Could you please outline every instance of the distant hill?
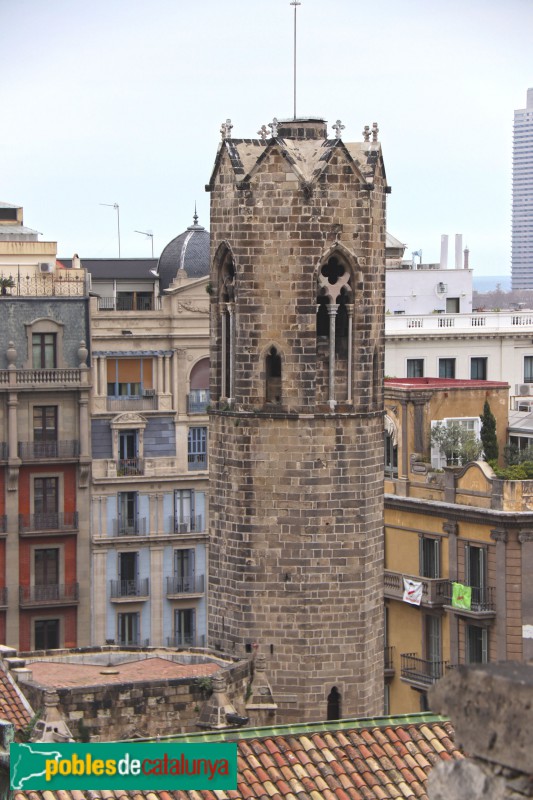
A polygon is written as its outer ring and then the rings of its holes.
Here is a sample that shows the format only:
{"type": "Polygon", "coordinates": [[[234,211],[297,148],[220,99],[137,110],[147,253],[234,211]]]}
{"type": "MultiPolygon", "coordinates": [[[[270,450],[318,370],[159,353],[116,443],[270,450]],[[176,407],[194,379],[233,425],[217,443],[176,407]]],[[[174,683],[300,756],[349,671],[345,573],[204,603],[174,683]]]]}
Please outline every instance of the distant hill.
{"type": "Polygon", "coordinates": [[[499,287],[502,291],[506,292],[511,290],[511,277],[509,274],[505,275],[486,276],[480,275],[478,276],[474,274],[473,279],[473,287],[476,292],[483,293],[494,291],[499,287]]]}

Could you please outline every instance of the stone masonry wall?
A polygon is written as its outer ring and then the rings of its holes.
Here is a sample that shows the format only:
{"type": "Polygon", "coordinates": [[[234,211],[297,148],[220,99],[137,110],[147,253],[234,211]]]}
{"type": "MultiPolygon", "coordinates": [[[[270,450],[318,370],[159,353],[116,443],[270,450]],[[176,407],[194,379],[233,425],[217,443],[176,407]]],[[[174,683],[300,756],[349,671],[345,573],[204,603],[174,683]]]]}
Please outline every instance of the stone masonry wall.
{"type": "Polygon", "coordinates": [[[384,296],[384,177],[378,166],[370,191],[342,147],[332,148],[325,170],[312,186],[304,186],[283,154],[284,140],[279,140],[266,156],[259,160],[248,183],[238,187],[233,162],[223,153],[212,186],[211,234],[213,269],[212,322],[213,408],[210,425],[211,516],[210,642],[239,656],[256,641],[265,656],[280,721],[326,718],[328,694],[334,686],[340,691],[342,716],[382,713],[383,661],[382,574],[383,409],[382,388],[384,296]],[[316,331],[317,269],[323,260],[337,251],[353,270],[352,403],[340,396],[333,412],[324,401],[324,355],[318,352],[316,331]],[[221,246],[231,251],[235,268],[235,394],[231,408],[220,399],[221,334],[217,261],[221,246]],[[265,355],[273,344],[282,358],[281,406],[265,406],[265,355]]]}

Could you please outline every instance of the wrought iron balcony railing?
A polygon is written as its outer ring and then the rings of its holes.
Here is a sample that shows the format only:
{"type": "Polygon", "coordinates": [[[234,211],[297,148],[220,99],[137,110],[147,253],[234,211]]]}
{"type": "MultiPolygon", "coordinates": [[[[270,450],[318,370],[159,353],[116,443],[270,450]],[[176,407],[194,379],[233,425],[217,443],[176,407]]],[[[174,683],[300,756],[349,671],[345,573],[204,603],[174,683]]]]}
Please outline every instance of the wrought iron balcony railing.
{"type": "Polygon", "coordinates": [[[386,674],[390,675],[394,673],[394,646],[384,646],[384,669],[386,674]]]}
{"type": "Polygon", "coordinates": [[[22,460],[59,459],[71,459],[79,457],[80,448],[78,440],[56,440],[54,441],[45,441],[23,442],[18,442],[18,455],[22,460]]]}
{"type": "Polygon", "coordinates": [[[144,411],[157,410],[158,406],[158,399],[156,393],[147,395],[149,394],[125,396],[107,396],[107,410],[116,412],[121,411],[144,411]]]}
{"type": "Polygon", "coordinates": [[[178,518],[172,517],[170,519],[170,525],[175,533],[181,533],[198,532],[204,530],[204,518],[200,514],[195,516],[182,516],[178,518]]]}
{"type": "Polygon", "coordinates": [[[188,471],[199,470],[207,470],[207,452],[203,453],[194,453],[196,454],[188,453],[188,471]]]}
{"type": "Polygon", "coordinates": [[[110,595],[111,599],[119,599],[130,598],[132,599],[145,597],[149,596],[149,578],[142,578],[144,579],[130,580],[110,580],[110,595]]]}
{"type": "Polygon", "coordinates": [[[6,442],[0,442],[0,461],[4,461],[7,460],[8,456],[8,446],[6,442]]]}
{"type": "Polygon", "coordinates": [[[0,533],[6,533],[7,529],[7,515],[0,515],[0,533]]]}
{"type": "Polygon", "coordinates": [[[405,653],[401,655],[401,679],[416,686],[424,688],[433,684],[438,680],[442,678],[449,666],[449,662],[441,660],[431,660],[419,658],[415,653],[405,653]]]}
{"type": "Polygon", "coordinates": [[[78,583],[72,583],[70,584],[55,584],[24,586],[19,586],[19,601],[20,605],[41,604],[67,604],[79,602],[79,587],[78,583]]]}
{"type": "Polygon", "coordinates": [[[7,606],[8,604],[8,591],[7,587],[0,587],[0,606],[7,606]]]}
{"type": "Polygon", "coordinates": [[[147,529],[147,519],[144,517],[139,517],[130,520],[126,519],[117,519],[113,520],[113,536],[119,536],[146,535],[147,529]]]}
{"type": "Polygon", "coordinates": [[[189,414],[201,414],[206,413],[210,400],[210,395],[209,390],[193,390],[188,394],[187,403],[187,409],[189,414]]]}
{"type": "Polygon", "coordinates": [[[167,595],[190,594],[202,594],[204,591],[204,575],[198,575],[187,577],[175,576],[167,577],[167,586],[166,591],[167,595]]]}
{"type": "Polygon", "coordinates": [[[76,530],[78,526],[78,516],[77,512],[48,512],[22,515],[24,514],[19,515],[19,532],[23,533],[28,532],[51,531],[69,531],[76,530]]]}
{"type": "Polygon", "coordinates": [[[144,463],[142,458],[129,458],[127,459],[119,459],[117,462],[117,476],[136,476],[144,474],[144,463]]]}
{"type": "MultiPolygon", "coordinates": [[[[471,587],[471,600],[470,609],[460,608],[455,608],[456,611],[469,612],[473,614],[494,614],[496,610],[495,602],[495,589],[492,587],[471,587]]],[[[445,590],[445,604],[453,607],[452,604],[452,581],[448,581],[445,590]]]]}

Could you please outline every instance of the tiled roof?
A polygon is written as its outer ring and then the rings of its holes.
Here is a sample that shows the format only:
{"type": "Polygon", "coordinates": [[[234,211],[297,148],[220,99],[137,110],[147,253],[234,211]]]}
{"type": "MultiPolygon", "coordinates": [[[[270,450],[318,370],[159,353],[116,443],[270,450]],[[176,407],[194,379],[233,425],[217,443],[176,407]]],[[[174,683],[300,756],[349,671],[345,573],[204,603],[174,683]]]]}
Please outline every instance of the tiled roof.
{"type": "Polygon", "coordinates": [[[26,726],[30,721],[32,715],[31,708],[12,679],[4,670],[3,666],[0,664],[0,719],[6,720],[14,725],[16,730],[20,730],[26,726]]]}
{"type": "Polygon", "coordinates": [[[238,740],[238,787],[236,791],[217,791],[101,792],[15,792],[12,800],[94,800],[98,797],[108,800],[131,798],[135,800],[382,800],[426,798],[426,779],[431,767],[438,762],[458,759],[463,757],[454,745],[452,727],[445,718],[428,714],[392,718],[380,718],[372,720],[349,720],[313,724],[250,729],[221,733],[194,734],[173,739],[177,742],[212,742],[226,740],[238,740]]]}

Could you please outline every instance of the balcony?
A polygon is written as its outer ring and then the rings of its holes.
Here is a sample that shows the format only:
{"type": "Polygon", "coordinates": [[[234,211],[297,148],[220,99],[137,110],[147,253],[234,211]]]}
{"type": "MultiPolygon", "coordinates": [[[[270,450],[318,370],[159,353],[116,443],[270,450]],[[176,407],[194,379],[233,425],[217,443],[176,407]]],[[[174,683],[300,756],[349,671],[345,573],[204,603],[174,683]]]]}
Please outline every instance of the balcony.
{"type": "Polygon", "coordinates": [[[38,532],[52,532],[75,531],[78,527],[78,516],[77,512],[50,512],[34,514],[19,515],[19,533],[24,534],[38,532]]]}
{"type": "Polygon", "coordinates": [[[147,520],[144,516],[130,520],[120,519],[113,520],[113,535],[118,537],[129,536],[143,536],[147,534],[147,520]]]}
{"type": "Polygon", "coordinates": [[[178,518],[172,517],[170,519],[170,528],[176,533],[182,533],[199,532],[204,531],[204,521],[203,516],[199,515],[190,517],[182,516],[178,518]]]}
{"type": "MultiPolygon", "coordinates": [[[[135,636],[128,639],[118,639],[117,644],[121,647],[148,647],[150,639],[141,639],[140,636],[135,636]]],[[[114,644],[114,640],[111,640],[113,644],[114,644]]]]}
{"type": "Polygon", "coordinates": [[[183,577],[177,576],[167,577],[166,581],[167,585],[166,590],[167,597],[180,596],[178,595],[204,594],[204,575],[196,575],[198,576],[183,577]]]}
{"type": "Polygon", "coordinates": [[[446,594],[448,590],[449,580],[437,578],[427,578],[415,575],[410,575],[389,571],[385,571],[384,576],[384,596],[390,599],[403,600],[404,590],[403,577],[418,582],[422,582],[423,588],[421,607],[441,607],[447,603],[446,594]]]}
{"type": "Polygon", "coordinates": [[[201,470],[207,470],[207,452],[203,453],[188,453],[188,471],[201,470]]]}
{"type": "Polygon", "coordinates": [[[0,515],[0,534],[5,533],[6,533],[7,529],[7,515],[0,515]]]}
{"type": "Polygon", "coordinates": [[[140,458],[130,458],[128,459],[119,459],[116,463],[116,471],[117,477],[139,476],[144,474],[144,461],[140,458]]]}
{"type": "Polygon", "coordinates": [[[0,442],[0,461],[6,461],[8,458],[8,446],[6,442],[0,442]]]}
{"type": "Polygon", "coordinates": [[[495,589],[492,587],[487,587],[481,588],[472,586],[471,605],[470,609],[459,608],[452,605],[452,581],[447,581],[447,585],[445,589],[445,604],[447,609],[457,614],[474,618],[481,618],[494,617],[496,613],[495,589]]]}
{"type": "Polygon", "coordinates": [[[56,584],[24,586],[19,586],[19,604],[23,607],[49,605],[69,605],[76,604],[79,600],[79,586],[77,582],[70,584],[56,584]]]}
{"type": "Polygon", "coordinates": [[[137,297],[132,296],[116,297],[111,296],[107,297],[98,297],[98,311],[128,311],[141,312],[152,311],[161,309],[161,297],[147,296],[143,296],[137,297]]]}
{"type": "Polygon", "coordinates": [[[449,667],[449,662],[440,660],[434,661],[420,658],[414,653],[405,653],[401,655],[401,679],[405,682],[420,690],[425,690],[432,685],[438,680],[443,677],[449,667]]]}
{"type": "Polygon", "coordinates": [[[384,646],[384,673],[385,677],[393,677],[395,673],[394,662],[394,652],[395,648],[392,646],[384,646]]]}
{"type": "Polygon", "coordinates": [[[0,370],[0,384],[10,385],[14,385],[20,388],[27,388],[47,386],[52,386],[66,388],[75,388],[81,385],[82,370],[78,368],[68,368],[66,369],[19,369],[11,371],[7,370],[0,370]]]}
{"type": "Polygon", "coordinates": [[[47,461],[56,459],[60,460],[77,459],[79,456],[80,449],[78,440],[55,440],[53,441],[45,441],[23,442],[18,442],[18,456],[23,461],[30,461],[43,460],[47,461]]]}
{"type": "Polygon", "coordinates": [[[194,390],[189,393],[187,397],[187,410],[189,414],[203,414],[207,413],[207,407],[210,401],[210,394],[208,390],[194,390]]]}
{"type": "Polygon", "coordinates": [[[120,601],[147,600],[149,596],[149,578],[130,580],[110,580],[110,597],[112,601],[120,601]]]}
{"type": "Polygon", "coordinates": [[[178,634],[173,637],[167,637],[167,646],[175,648],[205,647],[205,635],[184,635],[178,634]]]}
{"type": "Polygon", "coordinates": [[[139,395],[123,396],[107,396],[106,401],[107,411],[113,412],[132,411],[149,411],[158,409],[158,398],[154,391],[150,390],[146,390],[143,394],[139,395]]]}
{"type": "Polygon", "coordinates": [[[0,608],[6,608],[8,604],[8,591],[7,587],[0,587],[0,608]]]}
{"type": "Polygon", "coordinates": [[[518,330],[531,328],[533,324],[533,315],[532,311],[516,312],[497,312],[414,315],[387,315],[385,322],[385,332],[387,337],[406,336],[424,336],[428,331],[446,334],[452,329],[455,333],[482,332],[487,334],[494,333],[514,332],[518,330]]]}

